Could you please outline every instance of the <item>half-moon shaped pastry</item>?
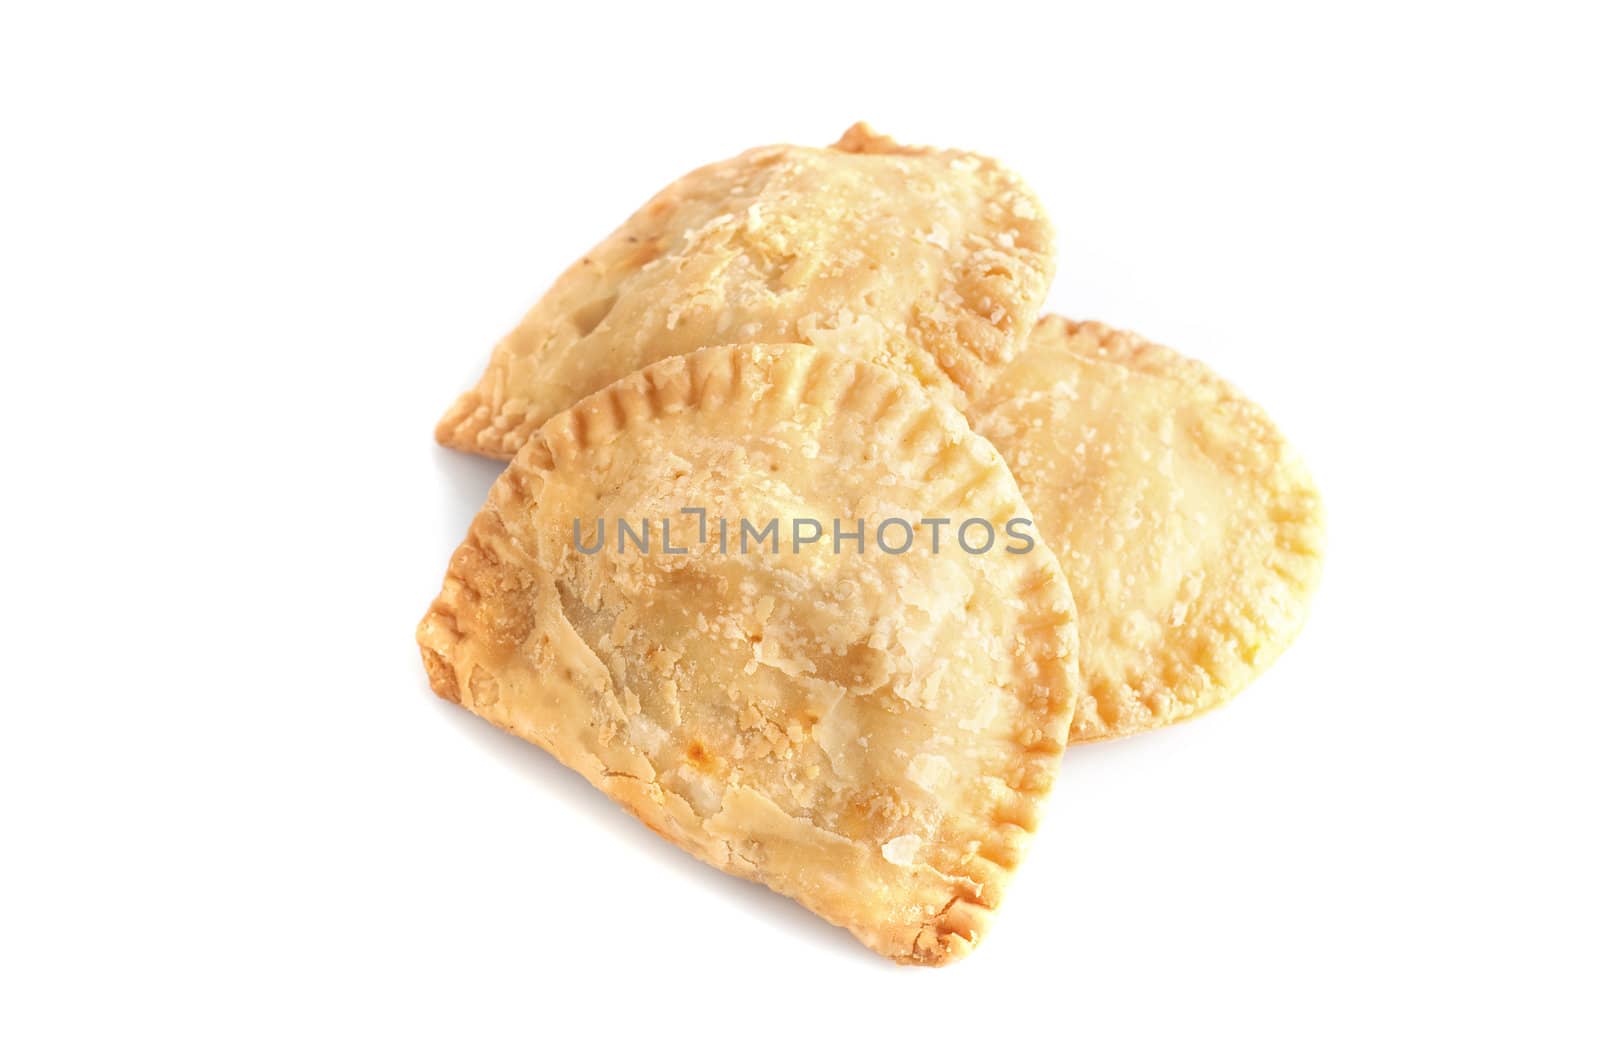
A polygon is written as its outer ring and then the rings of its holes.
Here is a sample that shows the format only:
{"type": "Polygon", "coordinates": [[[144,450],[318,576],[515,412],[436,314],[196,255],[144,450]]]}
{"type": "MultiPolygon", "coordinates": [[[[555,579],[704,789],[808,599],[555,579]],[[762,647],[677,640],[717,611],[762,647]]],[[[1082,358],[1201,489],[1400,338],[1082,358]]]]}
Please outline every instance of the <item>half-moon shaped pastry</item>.
{"type": "Polygon", "coordinates": [[[905,376],[862,361],[795,345],[710,348],[650,365],[546,422],[503,473],[450,563],[442,591],[417,630],[433,689],[501,727],[545,748],[660,833],[704,861],[787,894],[900,963],[940,964],[965,954],[981,937],[1040,815],[1079,695],[1073,601],[1058,564],[1043,543],[1026,550],[1028,510],[1001,458],[955,411],[905,376]]]}
{"type": "Polygon", "coordinates": [[[1081,664],[1088,697],[1078,708],[1071,733],[1074,742],[1125,735],[1189,718],[1228,700],[1270,664],[1301,628],[1320,573],[1324,534],[1321,501],[1307,471],[1262,410],[1200,364],[1126,332],[1051,316],[1040,321],[1022,352],[971,410],[973,424],[1005,457],[1072,587],[1080,620],[1081,664]]]}
{"type": "Polygon", "coordinates": [[[544,420],[589,394],[656,360],[711,345],[741,342],[801,342],[905,371],[959,406],[1011,357],[1037,315],[1054,269],[1053,236],[1040,203],[1018,178],[988,158],[965,152],[902,146],[858,124],[831,147],[766,146],[694,171],[665,188],[566,272],[498,345],[480,382],[453,405],[435,430],[439,443],[508,459],[544,420]]]}

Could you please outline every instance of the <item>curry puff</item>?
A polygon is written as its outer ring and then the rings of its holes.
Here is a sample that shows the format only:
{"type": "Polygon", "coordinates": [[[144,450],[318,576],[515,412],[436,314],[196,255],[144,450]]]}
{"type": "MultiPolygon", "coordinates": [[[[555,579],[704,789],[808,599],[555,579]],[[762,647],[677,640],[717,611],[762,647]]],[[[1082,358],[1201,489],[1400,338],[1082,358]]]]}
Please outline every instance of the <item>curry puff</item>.
{"type": "Polygon", "coordinates": [[[1050,316],[1038,324],[1023,351],[972,410],[973,425],[1004,455],[1071,585],[1080,618],[1081,662],[1087,695],[1073,722],[1072,741],[1115,737],[1183,720],[1227,701],[1272,662],[1301,628],[1320,574],[1324,531],[1320,498],[1307,471],[1263,411],[1199,363],[1130,333],[1050,316]]]}
{"type": "Polygon", "coordinates": [[[969,152],[902,146],[857,124],[831,147],[766,146],[696,170],[666,187],[567,271],[495,348],[481,380],[452,406],[435,430],[440,443],[508,460],[548,417],[653,361],[712,345],[751,342],[799,342],[899,369],[960,408],[1013,356],[1037,317],[1054,270],[1053,237],[1042,206],[1017,177],[990,159],[969,152]]]}
{"type": "Polygon", "coordinates": [[[1074,600],[1050,549],[890,549],[833,539],[835,518],[849,528],[946,518],[1004,528],[1031,515],[1002,457],[953,408],[903,373],[807,345],[720,345],[658,362],[588,397],[536,429],[499,480],[450,563],[442,591],[417,630],[433,689],[497,725],[545,748],[663,836],[717,868],[764,883],[850,931],[874,950],[903,963],[941,964],[965,954],[980,940],[1037,824],[1080,697],[1074,600]],[[829,534],[816,544],[740,549],[698,532],[703,519],[753,516],[816,520],[829,534]],[[597,535],[599,521],[672,520],[671,548],[597,535]]]}

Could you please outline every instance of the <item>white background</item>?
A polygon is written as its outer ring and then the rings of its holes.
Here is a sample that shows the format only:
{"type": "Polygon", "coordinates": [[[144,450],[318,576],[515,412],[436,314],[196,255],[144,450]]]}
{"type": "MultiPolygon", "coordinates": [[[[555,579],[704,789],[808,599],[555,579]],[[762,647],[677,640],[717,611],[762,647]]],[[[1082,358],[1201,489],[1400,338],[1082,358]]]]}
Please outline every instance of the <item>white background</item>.
{"type": "Polygon", "coordinates": [[[0,778],[0,1057],[35,1058],[653,1058],[670,1053],[822,1058],[1279,1058],[1436,1053],[1594,1059],[1596,1044],[1596,636],[1597,84],[1592,13],[1535,4],[1338,7],[914,5],[897,10],[806,2],[697,11],[685,5],[472,6],[7,4],[0,18],[0,360],[3,370],[5,669],[0,778]],[[546,283],[659,187],[688,168],[766,142],[826,143],[859,117],[904,140],[969,147],[1004,158],[1036,186],[1062,234],[1051,309],[1136,330],[1209,362],[1267,408],[1310,461],[1330,508],[1330,559],[1309,627],[1279,665],[1227,709],[1170,732],[1069,752],[1049,817],[989,939],[968,962],[939,971],[896,969],[786,900],[703,867],[656,838],[550,759],[430,695],[411,635],[496,467],[434,446],[432,424],[546,283]]]}

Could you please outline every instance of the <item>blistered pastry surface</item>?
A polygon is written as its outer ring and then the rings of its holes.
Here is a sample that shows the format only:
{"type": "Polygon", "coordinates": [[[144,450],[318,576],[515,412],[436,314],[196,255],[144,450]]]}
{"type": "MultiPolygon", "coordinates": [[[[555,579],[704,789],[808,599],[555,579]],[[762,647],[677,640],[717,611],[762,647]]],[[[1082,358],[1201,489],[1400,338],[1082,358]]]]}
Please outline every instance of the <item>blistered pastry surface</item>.
{"type": "Polygon", "coordinates": [[[720,552],[714,532],[700,545],[684,507],[760,521],[811,517],[823,526],[940,516],[981,517],[998,527],[1029,512],[1001,459],[955,411],[906,378],[851,358],[802,347],[734,346],[660,362],[550,420],[509,466],[451,562],[442,592],[419,627],[418,638],[435,690],[549,750],[677,844],[722,869],[768,883],[901,962],[940,963],[964,954],[979,939],[1039,817],[1079,695],[1072,596],[1050,551],[968,553],[950,543],[892,554],[845,545],[720,552]],[[675,550],[621,551],[594,536],[599,522],[671,515],[675,550]],[[574,520],[586,545],[602,547],[591,555],[573,547],[574,520]]]}
{"type": "Polygon", "coordinates": [[[1304,466],[1264,412],[1199,363],[1127,332],[1051,316],[1040,321],[1022,351],[970,410],[973,424],[1005,457],[1070,582],[1079,613],[1082,667],[1088,696],[1073,721],[1073,741],[1127,734],[1185,719],[1227,700],[1270,664],[1301,628],[1320,573],[1324,534],[1321,500],[1304,466]]]}
{"type": "Polygon", "coordinates": [[[1040,203],[1016,176],[986,157],[968,152],[907,147],[857,125],[832,147],[766,146],[694,171],[661,191],[563,275],[494,350],[481,380],[452,406],[436,430],[440,443],[508,459],[548,417],[652,361],[712,345],[739,342],[800,342],[904,371],[961,408],[1012,357],[1037,315],[1054,270],[1053,235],[1040,203]]]}

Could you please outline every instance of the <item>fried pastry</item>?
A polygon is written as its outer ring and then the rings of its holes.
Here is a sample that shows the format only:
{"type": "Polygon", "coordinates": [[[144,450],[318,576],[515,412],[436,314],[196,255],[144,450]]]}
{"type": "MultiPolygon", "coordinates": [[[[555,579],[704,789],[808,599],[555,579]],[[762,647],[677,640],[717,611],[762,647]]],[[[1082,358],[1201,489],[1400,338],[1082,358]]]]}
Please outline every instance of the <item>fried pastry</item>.
{"type": "Polygon", "coordinates": [[[435,430],[439,443],[508,459],[546,418],[650,362],[718,343],[801,342],[905,371],[960,407],[1011,357],[1037,315],[1054,269],[1053,238],[1042,207],[1020,180],[990,159],[967,152],[902,146],[857,124],[830,148],[768,146],[698,169],[665,188],[566,272],[496,348],[479,383],[456,401],[435,430]]]}
{"type": "Polygon", "coordinates": [[[1124,331],[1050,316],[1036,326],[1025,348],[970,411],[974,425],[1005,457],[1070,583],[1080,618],[1081,664],[1087,696],[1077,709],[1071,733],[1073,742],[1130,734],[1188,718],[1227,701],[1272,662],[1300,629],[1320,573],[1323,532],[1321,502],[1308,473],[1264,413],[1202,365],[1124,331]]]}
{"type": "Polygon", "coordinates": [[[955,410],[903,375],[860,360],[799,345],[731,345],[656,362],[547,421],[502,475],[451,561],[442,591],[417,630],[426,668],[435,692],[549,751],[666,838],[711,864],[789,895],[884,955],[904,963],[940,964],[963,955],[979,940],[1038,820],[1079,696],[1073,599],[1048,547],[1025,550],[1004,536],[983,553],[956,544],[954,523],[936,551],[925,537],[906,550],[903,529],[881,538],[891,521],[928,531],[922,520],[982,521],[999,530],[1030,516],[1005,463],[955,410]],[[720,533],[722,519],[781,530],[753,546],[720,533]]]}

